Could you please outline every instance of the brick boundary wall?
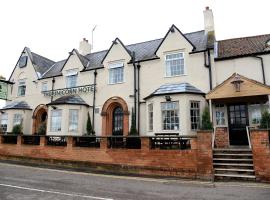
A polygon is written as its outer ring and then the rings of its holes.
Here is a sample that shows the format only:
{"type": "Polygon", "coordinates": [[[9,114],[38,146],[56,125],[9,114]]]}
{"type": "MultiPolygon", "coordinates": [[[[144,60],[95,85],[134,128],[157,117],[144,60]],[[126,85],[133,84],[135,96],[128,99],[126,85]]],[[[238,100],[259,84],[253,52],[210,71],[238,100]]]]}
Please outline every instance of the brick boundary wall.
{"type": "Polygon", "coordinates": [[[256,178],[259,181],[263,181],[270,182],[270,154],[269,135],[269,130],[251,130],[251,140],[253,156],[254,167],[256,178]]]}
{"type": "Polygon", "coordinates": [[[198,137],[191,139],[191,149],[183,150],[168,150],[150,149],[149,138],[145,137],[141,137],[141,149],[111,149],[107,148],[107,139],[102,137],[101,141],[100,148],[75,147],[72,136],[67,138],[67,147],[53,146],[47,146],[44,135],[40,137],[40,145],[26,145],[22,144],[22,137],[18,135],[17,144],[4,144],[1,135],[0,142],[0,158],[4,159],[8,157],[16,159],[20,158],[24,159],[46,161],[48,162],[59,161],[74,163],[82,163],[86,166],[93,167],[99,169],[103,168],[107,171],[112,171],[122,173],[128,173],[142,175],[169,176],[187,178],[212,180],[213,176],[212,153],[212,149],[211,145],[212,139],[212,132],[198,132],[198,137]]]}
{"type": "Polygon", "coordinates": [[[226,127],[216,127],[215,143],[215,147],[218,148],[228,148],[229,146],[229,135],[228,128],[226,127]]]}

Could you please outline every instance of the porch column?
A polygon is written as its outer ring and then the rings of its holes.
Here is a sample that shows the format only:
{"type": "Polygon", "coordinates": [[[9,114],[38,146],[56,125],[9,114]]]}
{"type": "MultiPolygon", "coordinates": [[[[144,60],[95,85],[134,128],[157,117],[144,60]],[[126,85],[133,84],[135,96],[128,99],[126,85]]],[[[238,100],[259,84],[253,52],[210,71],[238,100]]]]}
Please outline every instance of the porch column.
{"type": "Polygon", "coordinates": [[[209,107],[210,117],[210,121],[213,122],[213,118],[212,109],[212,101],[213,100],[209,99],[209,107]]]}
{"type": "Polygon", "coordinates": [[[268,95],[268,100],[269,112],[270,110],[270,95],[268,95]]]}

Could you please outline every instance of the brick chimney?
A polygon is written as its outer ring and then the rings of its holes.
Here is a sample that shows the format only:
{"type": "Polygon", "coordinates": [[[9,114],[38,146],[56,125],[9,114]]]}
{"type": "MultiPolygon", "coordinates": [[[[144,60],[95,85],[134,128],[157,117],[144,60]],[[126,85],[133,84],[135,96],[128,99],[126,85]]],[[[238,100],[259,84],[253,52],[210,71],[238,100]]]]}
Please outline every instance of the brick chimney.
{"type": "Polygon", "coordinates": [[[203,14],[204,12],[204,24],[205,34],[208,34],[210,32],[214,32],[214,19],[212,10],[207,6],[204,11],[203,14]]]}
{"type": "Polygon", "coordinates": [[[90,52],[91,54],[91,45],[86,38],[82,38],[84,39],[80,42],[79,46],[79,50],[80,54],[85,55],[89,54],[90,52]]]}

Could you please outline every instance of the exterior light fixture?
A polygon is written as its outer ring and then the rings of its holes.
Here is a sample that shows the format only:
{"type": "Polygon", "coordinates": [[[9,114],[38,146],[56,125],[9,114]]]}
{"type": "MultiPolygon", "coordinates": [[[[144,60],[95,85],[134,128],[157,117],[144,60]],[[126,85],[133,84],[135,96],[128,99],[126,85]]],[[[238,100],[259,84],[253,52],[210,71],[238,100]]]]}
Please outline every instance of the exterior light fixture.
{"type": "Polygon", "coordinates": [[[4,113],[6,112],[2,110],[3,111],[0,111],[3,115],[4,113]]]}
{"type": "Polygon", "coordinates": [[[52,106],[52,107],[54,110],[58,108],[56,106],[52,106]]]}
{"type": "Polygon", "coordinates": [[[170,29],[171,34],[172,33],[176,32],[175,31],[173,27],[170,29]]]}
{"type": "Polygon", "coordinates": [[[234,85],[235,89],[236,92],[240,92],[240,86],[243,81],[241,80],[239,75],[237,73],[236,76],[235,76],[233,81],[231,83],[234,85]]]}
{"type": "Polygon", "coordinates": [[[171,101],[171,97],[169,96],[165,96],[166,101],[171,101]]]}

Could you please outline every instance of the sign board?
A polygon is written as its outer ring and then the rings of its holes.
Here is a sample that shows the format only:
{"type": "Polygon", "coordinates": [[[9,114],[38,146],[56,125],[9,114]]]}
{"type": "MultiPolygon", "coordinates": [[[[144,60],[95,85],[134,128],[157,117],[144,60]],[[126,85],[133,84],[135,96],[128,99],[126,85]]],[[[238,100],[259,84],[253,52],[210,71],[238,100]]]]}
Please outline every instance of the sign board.
{"type": "Polygon", "coordinates": [[[48,97],[55,96],[60,96],[71,95],[84,93],[88,93],[94,91],[94,84],[92,85],[87,85],[81,86],[70,88],[65,88],[53,90],[45,91],[42,92],[46,98],[47,95],[48,97]]]}
{"type": "Polygon", "coordinates": [[[0,80],[0,99],[7,100],[8,88],[8,83],[4,82],[0,80]]]}

